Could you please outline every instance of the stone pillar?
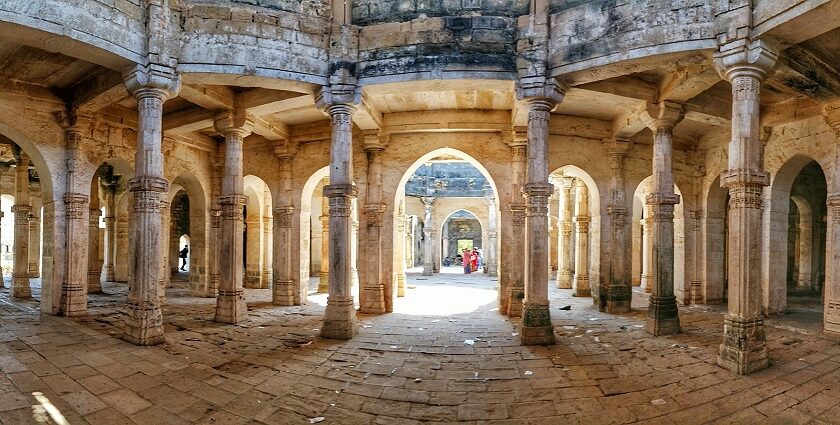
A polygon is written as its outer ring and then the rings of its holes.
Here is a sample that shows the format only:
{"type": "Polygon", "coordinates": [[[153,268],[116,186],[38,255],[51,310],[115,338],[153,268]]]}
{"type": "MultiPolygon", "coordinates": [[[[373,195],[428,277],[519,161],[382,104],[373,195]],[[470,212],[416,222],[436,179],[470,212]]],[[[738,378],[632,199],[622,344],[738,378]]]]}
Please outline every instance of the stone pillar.
{"type": "Polygon", "coordinates": [[[360,94],[357,87],[348,85],[337,85],[329,87],[324,87],[318,96],[317,105],[326,110],[331,119],[330,184],[324,188],[324,193],[329,199],[329,245],[330,259],[329,292],[321,336],[336,339],[351,339],[356,333],[356,316],[351,288],[352,280],[352,222],[351,211],[356,192],[353,182],[352,130],[352,119],[360,94]]]}
{"type": "MultiPolygon", "coordinates": [[[[16,164],[15,173],[15,205],[11,206],[15,217],[14,238],[14,250],[12,296],[16,298],[31,298],[31,291],[28,267],[29,226],[30,215],[31,209],[29,191],[29,158],[25,153],[19,152],[15,157],[16,164]]],[[[81,138],[80,134],[76,136],[81,138]]]]}
{"type": "Polygon", "coordinates": [[[29,263],[28,270],[30,278],[40,278],[40,258],[41,254],[40,250],[41,246],[40,227],[41,227],[40,218],[41,206],[42,202],[40,198],[34,198],[32,201],[32,210],[30,214],[29,233],[30,231],[29,256],[29,263]]]}
{"type": "Polygon", "coordinates": [[[405,297],[406,275],[406,233],[407,217],[405,214],[404,200],[400,201],[396,218],[397,230],[396,245],[395,247],[396,267],[395,273],[396,275],[397,297],[405,297]]]}
{"type": "MultiPolygon", "coordinates": [[[[100,236],[99,222],[101,213],[98,193],[100,184],[97,182],[93,185],[89,203],[88,252],[88,277],[87,290],[88,294],[93,293],[102,293],[101,282],[101,276],[102,262],[100,256],[99,244],[100,236]]],[[[98,180],[98,176],[93,179],[98,180]]]]}
{"type": "Polygon", "coordinates": [[[162,150],[162,104],[169,98],[176,96],[180,86],[180,78],[172,69],[153,64],[146,66],[137,66],[125,76],[127,87],[138,101],[138,118],[137,151],[135,159],[135,177],[130,182],[130,189],[133,194],[133,218],[130,223],[131,227],[133,250],[129,260],[130,266],[126,324],[124,339],[139,345],[153,345],[164,341],[162,317],[157,291],[162,257],[160,253],[165,246],[161,230],[160,206],[170,186],[163,176],[164,160],[162,150]]]}
{"type": "Polygon", "coordinates": [[[354,198],[351,209],[351,224],[350,247],[351,280],[351,286],[355,287],[359,285],[357,262],[358,256],[358,236],[359,222],[357,218],[358,212],[356,199],[354,198]]]}
{"type": "MultiPolygon", "coordinates": [[[[559,256],[559,236],[560,232],[559,225],[560,224],[559,220],[551,220],[551,215],[549,215],[549,226],[548,243],[550,248],[549,255],[549,280],[554,280],[558,278],[559,256]]],[[[557,204],[556,200],[553,196],[550,197],[549,204],[557,204]]]]}
{"type": "Polygon", "coordinates": [[[225,162],[220,201],[222,215],[220,231],[220,277],[216,309],[214,321],[222,323],[237,323],[247,318],[247,307],[245,302],[243,285],[244,275],[243,252],[243,237],[244,225],[243,208],[247,201],[244,191],[242,153],[244,138],[250,134],[253,124],[247,115],[232,112],[224,112],[216,115],[214,126],[225,138],[225,162]]]}
{"type": "Polygon", "coordinates": [[[526,200],[526,214],[525,221],[526,239],[525,262],[526,267],[525,280],[525,294],[523,302],[521,340],[523,345],[542,345],[555,343],[554,331],[550,316],[548,296],[548,261],[549,249],[547,245],[548,221],[548,197],[553,193],[553,186],[548,181],[548,141],[549,123],[551,110],[559,104],[564,94],[563,89],[551,80],[546,80],[537,87],[523,87],[520,82],[517,97],[525,100],[528,113],[528,133],[526,183],[523,190],[526,200]]]}
{"type": "Polygon", "coordinates": [[[273,269],[270,264],[273,259],[273,246],[272,244],[273,226],[272,210],[269,202],[271,199],[271,193],[267,185],[264,192],[264,202],[265,206],[262,219],[263,239],[263,251],[262,272],[260,288],[267,289],[271,286],[273,269]]]}
{"type": "Polygon", "coordinates": [[[813,236],[812,229],[813,224],[811,221],[805,222],[805,220],[810,220],[810,215],[806,216],[804,221],[802,212],[800,212],[797,228],[797,242],[796,240],[797,252],[794,258],[798,258],[798,273],[793,277],[796,281],[796,290],[805,291],[811,290],[812,283],[811,268],[813,236]]]}
{"type": "Polygon", "coordinates": [[[498,264],[497,253],[496,253],[498,241],[497,240],[498,235],[497,224],[497,207],[496,200],[492,193],[485,196],[488,204],[488,239],[485,245],[484,250],[485,256],[484,260],[485,264],[485,270],[489,277],[495,277],[498,275],[497,270],[498,264]]]}
{"type": "Polygon", "coordinates": [[[641,221],[643,227],[642,231],[643,235],[642,244],[642,280],[641,284],[646,293],[651,293],[653,288],[653,275],[651,271],[653,267],[652,246],[652,232],[653,226],[652,209],[650,205],[644,204],[644,217],[641,221]]]}
{"type": "MultiPolygon", "coordinates": [[[[692,260],[692,279],[690,282],[690,288],[689,299],[691,304],[702,304],[704,301],[702,288],[701,257],[703,250],[701,242],[702,238],[701,232],[702,228],[702,224],[703,210],[691,210],[689,214],[691,220],[690,224],[690,228],[692,236],[693,251],[692,260]]],[[[702,178],[698,176],[697,179],[702,178]]]]}
{"type": "Polygon", "coordinates": [[[272,303],[276,305],[289,306],[296,304],[295,292],[296,286],[295,274],[298,270],[298,265],[292,262],[292,222],[294,210],[292,203],[292,172],[291,163],[296,151],[291,143],[287,140],[281,145],[275,146],[275,153],[279,159],[279,169],[280,205],[274,209],[274,223],[273,274],[272,303]]]}
{"type": "Polygon", "coordinates": [[[560,236],[558,282],[557,287],[563,289],[572,289],[572,255],[572,223],[573,207],[572,190],[574,182],[574,178],[570,177],[562,177],[563,186],[562,191],[562,207],[560,213],[560,236]]]}
{"type": "Polygon", "coordinates": [[[423,255],[423,276],[432,276],[434,269],[433,264],[434,260],[433,255],[434,247],[433,234],[435,233],[434,228],[432,209],[435,198],[430,196],[420,198],[424,206],[424,221],[423,232],[424,236],[423,255]]]}
{"type": "Polygon", "coordinates": [[[652,243],[652,263],[653,287],[649,302],[649,308],[645,329],[654,336],[674,334],[680,331],[678,312],[674,290],[674,206],[680,202],[680,197],[674,193],[674,181],[672,163],[672,129],[682,117],[682,106],[665,101],[655,106],[649,107],[649,113],[653,119],[649,125],[654,134],[651,191],[646,200],[647,204],[651,206],[653,222],[651,239],[652,243]]]}
{"type": "MultiPolygon", "coordinates": [[[[158,277],[158,293],[159,303],[162,305],[166,303],[166,290],[171,273],[170,260],[170,252],[173,248],[172,243],[172,229],[170,205],[167,194],[162,197],[160,208],[161,230],[161,236],[163,248],[159,254],[161,256],[160,267],[160,271],[158,277]]],[[[177,241],[174,246],[177,247],[177,241]]]]}
{"type": "Polygon", "coordinates": [[[724,336],[718,357],[718,364],[742,375],[767,367],[769,363],[762,314],[761,237],[762,194],[764,186],[769,185],[769,174],[762,168],[762,146],[759,139],[759,95],[761,82],[773,68],[779,55],[762,41],[752,41],[745,44],[734,43],[722,46],[715,56],[715,65],[722,76],[732,84],[733,108],[727,170],[721,177],[721,184],[728,189],[730,194],[728,251],[729,255],[728,276],[728,313],[724,319],[724,336]]]}
{"type": "Polygon", "coordinates": [[[367,171],[366,202],[364,208],[365,219],[364,240],[364,281],[361,286],[360,299],[360,312],[370,314],[381,314],[387,311],[386,300],[386,289],[383,282],[382,264],[383,259],[382,215],[386,209],[381,199],[382,185],[382,153],[385,149],[384,136],[377,133],[365,133],[363,140],[363,147],[367,155],[367,171]]]}
{"type": "Polygon", "coordinates": [[[213,156],[211,174],[210,228],[209,241],[209,248],[210,258],[208,264],[209,269],[208,276],[208,289],[206,297],[217,297],[220,285],[221,249],[221,228],[222,216],[221,207],[219,203],[221,192],[222,169],[224,161],[224,144],[219,144],[216,151],[213,156]]]}
{"type": "Polygon", "coordinates": [[[115,202],[116,182],[110,180],[106,182],[104,194],[105,202],[105,235],[104,240],[105,244],[104,255],[104,277],[105,281],[110,282],[115,281],[116,242],[117,244],[116,233],[116,207],[115,202]]]}
{"type": "Polygon", "coordinates": [[[591,296],[591,288],[589,282],[589,230],[590,220],[589,209],[588,190],[582,179],[575,179],[575,213],[573,220],[576,226],[576,233],[575,238],[577,245],[575,249],[575,271],[572,284],[573,296],[580,297],[586,297],[591,296]]]}
{"type": "Polygon", "coordinates": [[[840,102],[824,106],[823,115],[825,121],[833,131],[835,135],[835,150],[834,165],[835,175],[832,180],[834,184],[829,190],[829,194],[827,198],[826,239],[825,284],[824,328],[826,332],[840,333],[840,148],[836,148],[840,143],[840,102]]]}
{"type": "MultiPolygon", "coordinates": [[[[526,207],[522,194],[526,176],[527,146],[527,137],[522,137],[528,133],[525,129],[515,129],[513,139],[510,144],[512,157],[511,164],[511,197],[509,208],[512,218],[510,253],[524,253],[526,249],[525,229],[526,219],[526,207]]],[[[522,317],[525,282],[525,256],[520,254],[510,256],[510,269],[505,273],[509,273],[508,304],[507,313],[509,317],[522,317]]]]}
{"type": "MultiPolygon", "coordinates": [[[[317,288],[318,293],[329,293],[329,205],[329,199],[322,193],[321,213],[320,217],[322,233],[321,240],[321,252],[320,265],[319,280],[317,288]]],[[[325,177],[322,181],[322,188],[329,186],[329,178],[325,177]]]]}
{"type": "Polygon", "coordinates": [[[624,160],[631,145],[630,141],[622,140],[609,140],[606,147],[608,154],[610,173],[610,185],[609,190],[610,200],[607,209],[610,225],[610,255],[606,288],[601,288],[598,295],[599,308],[609,313],[625,313],[631,310],[632,289],[631,268],[631,258],[632,240],[624,177],[624,160]]]}

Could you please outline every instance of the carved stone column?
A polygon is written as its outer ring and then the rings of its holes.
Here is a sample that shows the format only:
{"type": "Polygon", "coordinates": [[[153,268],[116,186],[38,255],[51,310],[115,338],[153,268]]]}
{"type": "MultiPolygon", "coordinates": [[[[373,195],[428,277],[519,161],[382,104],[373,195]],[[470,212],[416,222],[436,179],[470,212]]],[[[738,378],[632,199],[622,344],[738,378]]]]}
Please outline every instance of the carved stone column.
{"type": "MultiPolygon", "coordinates": [[[[158,298],[161,305],[166,304],[166,291],[171,273],[171,268],[169,263],[170,259],[170,252],[172,249],[172,229],[170,204],[167,196],[163,196],[161,202],[160,208],[161,230],[161,238],[163,242],[163,248],[159,254],[161,256],[159,277],[158,282],[158,298]]],[[[177,248],[177,241],[175,245],[177,248]]]]}
{"type": "MultiPolygon", "coordinates": [[[[832,180],[834,184],[827,198],[827,217],[826,224],[828,228],[826,234],[825,288],[824,327],[826,332],[840,333],[840,149],[835,148],[834,166],[835,175],[832,180]]],[[[840,102],[824,106],[823,115],[825,121],[831,128],[835,135],[835,146],[840,145],[840,102]]]]}
{"type": "Polygon", "coordinates": [[[484,259],[486,273],[487,273],[489,277],[497,277],[497,267],[498,261],[496,252],[498,243],[497,239],[498,235],[497,224],[497,206],[495,198],[492,193],[485,196],[488,204],[488,240],[484,249],[485,258],[484,259]]]}
{"type": "Polygon", "coordinates": [[[572,195],[572,191],[574,182],[574,178],[570,177],[563,177],[562,180],[563,185],[562,190],[562,203],[560,225],[560,236],[558,282],[558,288],[565,289],[572,289],[572,237],[572,218],[574,206],[572,195]]]}
{"type": "Polygon", "coordinates": [[[642,274],[641,278],[642,282],[642,286],[647,293],[651,293],[653,289],[653,277],[652,270],[653,266],[652,245],[652,233],[653,227],[652,208],[650,205],[644,204],[644,216],[642,220],[642,231],[643,235],[642,244],[642,274]]]}
{"type": "MultiPolygon", "coordinates": [[[[4,276],[4,274],[2,270],[2,267],[0,267],[0,288],[1,288],[5,287],[4,276]]],[[[2,219],[5,215],[6,214],[1,211],[0,212],[0,222],[2,219]]],[[[0,245],[0,254],[2,254],[2,245],[0,245]]]]}
{"type": "Polygon", "coordinates": [[[523,190],[526,200],[525,294],[523,304],[521,338],[523,345],[534,345],[553,344],[555,340],[553,326],[551,322],[548,297],[548,259],[549,249],[547,245],[548,221],[548,197],[553,193],[553,186],[548,181],[548,138],[550,113],[562,100],[565,91],[551,80],[547,80],[536,86],[519,86],[517,96],[526,102],[528,114],[528,137],[526,183],[523,190]]]}
{"type": "Polygon", "coordinates": [[[360,93],[357,87],[349,85],[336,85],[322,89],[316,103],[329,114],[331,121],[330,184],[324,188],[324,193],[329,199],[329,223],[330,237],[329,241],[330,259],[329,293],[321,335],[326,338],[343,339],[351,339],[356,333],[356,314],[351,290],[352,276],[352,259],[351,255],[352,233],[352,223],[351,210],[356,191],[353,181],[352,130],[352,117],[355,112],[355,106],[359,101],[360,93]]]}
{"type": "Polygon", "coordinates": [[[29,233],[30,231],[29,258],[29,263],[28,270],[30,278],[36,278],[40,277],[40,247],[40,226],[41,228],[40,217],[42,202],[40,198],[32,198],[32,210],[30,214],[29,233]]]}
{"type": "Polygon", "coordinates": [[[745,44],[732,43],[721,47],[715,55],[715,65],[722,76],[732,84],[733,106],[731,140],[729,146],[728,169],[721,177],[721,184],[729,190],[730,196],[728,248],[729,267],[728,312],[724,320],[724,338],[718,356],[718,364],[739,374],[746,374],[767,367],[769,363],[762,314],[761,237],[762,194],[764,186],[769,185],[769,174],[762,169],[762,146],[759,139],[759,96],[761,82],[774,67],[778,54],[761,41],[749,41],[745,44]]]}
{"type": "Polygon", "coordinates": [[[180,85],[180,78],[172,69],[153,64],[146,66],[138,66],[125,76],[126,85],[137,100],[139,113],[138,119],[137,152],[135,159],[135,178],[130,181],[130,189],[134,196],[131,226],[133,254],[129,259],[130,265],[127,315],[124,339],[139,345],[153,345],[164,341],[162,318],[157,292],[162,257],[159,252],[165,247],[160,226],[161,202],[168,190],[169,184],[163,176],[164,160],[162,150],[162,109],[164,101],[177,95],[180,85]]]}
{"type": "Polygon", "coordinates": [[[222,218],[221,207],[219,200],[221,193],[222,168],[224,161],[224,145],[219,144],[216,151],[213,156],[211,174],[210,230],[209,239],[209,248],[210,258],[208,262],[209,271],[208,274],[208,289],[205,296],[214,298],[218,296],[218,291],[220,286],[221,248],[221,226],[222,218]]]}
{"type": "Polygon", "coordinates": [[[106,181],[104,196],[105,200],[105,235],[104,239],[105,243],[104,256],[104,277],[105,281],[110,282],[115,281],[116,242],[117,244],[116,231],[116,206],[115,201],[116,181],[110,180],[106,181]]]}
{"type": "Polygon", "coordinates": [[[29,191],[29,158],[25,153],[19,152],[15,157],[16,164],[15,173],[15,203],[12,207],[15,221],[14,234],[14,250],[12,296],[16,298],[31,298],[31,291],[28,267],[29,223],[31,209],[29,191]]]}
{"type": "MultiPolygon", "coordinates": [[[[101,282],[101,276],[102,262],[99,253],[99,232],[100,234],[99,224],[101,212],[99,202],[99,197],[98,190],[99,186],[98,182],[93,185],[96,189],[90,196],[89,211],[88,252],[89,263],[88,266],[88,278],[87,289],[88,294],[93,293],[102,293],[101,282]]],[[[95,177],[96,181],[99,178],[95,177]]]]}
{"type": "Polygon", "coordinates": [[[273,216],[274,220],[273,276],[272,303],[276,305],[289,306],[297,304],[295,293],[297,287],[296,274],[298,267],[292,260],[292,224],[294,209],[292,202],[292,159],[296,152],[295,145],[287,140],[281,145],[275,146],[275,153],[279,159],[279,173],[280,199],[279,206],[275,207],[273,216]]]}
{"type": "Polygon", "coordinates": [[[382,264],[383,258],[382,215],[386,209],[381,199],[382,183],[382,153],[386,146],[384,142],[387,136],[376,133],[365,133],[363,140],[363,146],[367,156],[368,165],[367,172],[366,203],[364,207],[365,221],[364,237],[364,280],[361,285],[360,300],[360,311],[369,314],[381,314],[386,312],[386,289],[383,282],[382,264]]]}
{"type": "Polygon", "coordinates": [[[651,206],[653,222],[652,231],[652,260],[653,288],[649,301],[649,309],[645,327],[648,332],[655,336],[678,333],[680,329],[677,305],[674,293],[674,205],[680,202],[680,197],[674,193],[674,181],[672,165],[672,129],[682,117],[682,106],[665,101],[657,105],[649,107],[649,113],[652,119],[649,125],[654,134],[651,193],[647,198],[647,204],[651,206]]]}
{"type": "Polygon", "coordinates": [[[268,289],[272,281],[273,270],[270,264],[273,259],[273,243],[272,245],[273,225],[272,210],[269,204],[269,200],[271,200],[271,193],[267,185],[264,192],[265,205],[262,219],[263,239],[263,255],[261,283],[261,289],[268,289]]]}
{"type": "MultiPolygon", "coordinates": [[[[525,201],[522,194],[526,176],[527,146],[527,129],[514,129],[513,138],[510,144],[512,157],[511,162],[511,198],[509,208],[512,218],[511,229],[510,253],[524,253],[526,249],[525,227],[526,221],[526,210],[525,201]]],[[[526,259],[524,255],[512,255],[509,261],[510,269],[505,272],[509,274],[508,303],[507,313],[509,317],[522,317],[523,302],[525,295],[525,263],[526,259]]]]}
{"type": "Polygon", "coordinates": [[[423,276],[431,276],[434,270],[433,263],[434,259],[433,256],[434,244],[433,240],[434,228],[432,209],[435,199],[434,197],[429,196],[420,198],[424,206],[424,221],[423,232],[424,236],[423,255],[423,276]]]}
{"type": "Polygon", "coordinates": [[[689,215],[691,220],[690,229],[692,233],[693,253],[692,259],[693,265],[692,279],[690,282],[690,289],[689,298],[691,304],[703,304],[702,278],[701,267],[702,237],[701,233],[703,212],[702,210],[691,210],[689,215]]]}
{"type": "Polygon", "coordinates": [[[358,207],[357,200],[354,198],[351,208],[351,226],[350,247],[351,281],[351,286],[356,287],[359,285],[359,281],[357,264],[358,254],[358,239],[359,222],[357,218],[358,216],[358,207]]]}
{"type": "Polygon", "coordinates": [[[573,220],[576,226],[576,232],[575,239],[577,245],[575,249],[575,271],[572,284],[573,296],[580,297],[586,297],[591,296],[591,288],[589,282],[589,226],[591,221],[589,213],[589,197],[588,190],[582,179],[575,179],[575,213],[573,220]]]}
{"type": "MultiPolygon", "coordinates": [[[[322,194],[321,215],[320,214],[321,227],[321,252],[320,265],[319,280],[317,288],[318,293],[329,293],[329,198],[322,194]]],[[[326,187],[330,184],[327,176],[322,181],[322,187],[326,187]]]]}
{"type": "Polygon", "coordinates": [[[244,225],[243,208],[247,201],[244,191],[242,153],[244,138],[250,134],[254,123],[245,115],[232,112],[224,112],[217,115],[214,123],[216,130],[225,137],[225,161],[221,195],[219,201],[222,211],[220,249],[220,270],[219,290],[214,321],[222,323],[237,323],[247,318],[247,308],[244,296],[243,282],[244,278],[243,249],[243,237],[244,225]]]}
{"type": "Polygon", "coordinates": [[[632,287],[630,262],[631,258],[632,241],[630,229],[629,210],[626,199],[624,176],[624,160],[631,145],[629,141],[623,140],[609,140],[606,147],[608,154],[610,173],[610,202],[607,208],[610,224],[610,255],[606,288],[601,288],[598,295],[600,308],[609,313],[624,313],[631,311],[632,287]]]}
{"type": "Polygon", "coordinates": [[[405,213],[404,201],[400,201],[396,218],[397,232],[395,251],[396,260],[395,267],[396,282],[397,290],[397,297],[405,297],[406,273],[406,231],[407,217],[405,213]]]}

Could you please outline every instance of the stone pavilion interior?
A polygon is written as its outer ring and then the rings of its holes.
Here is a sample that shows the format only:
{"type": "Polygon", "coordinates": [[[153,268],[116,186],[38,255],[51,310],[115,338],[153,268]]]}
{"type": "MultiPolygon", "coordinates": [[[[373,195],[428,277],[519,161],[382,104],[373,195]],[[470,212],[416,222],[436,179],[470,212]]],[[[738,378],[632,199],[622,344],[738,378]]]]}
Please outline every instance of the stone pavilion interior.
{"type": "Polygon", "coordinates": [[[3,0],[0,11],[0,424],[567,424],[840,424],[840,0],[97,0],[3,0]]]}

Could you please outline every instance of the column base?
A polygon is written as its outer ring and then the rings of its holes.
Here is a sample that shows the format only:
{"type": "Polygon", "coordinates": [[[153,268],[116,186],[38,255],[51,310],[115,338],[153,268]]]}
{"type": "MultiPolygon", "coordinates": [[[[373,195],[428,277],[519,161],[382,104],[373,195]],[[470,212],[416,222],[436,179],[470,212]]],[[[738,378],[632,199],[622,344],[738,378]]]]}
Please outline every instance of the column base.
{"type": "Polygon", "coordinates": [[[424,264],[423,266],[423,270],[422,275],[425,276],[430,276],[432,275],[434,271],[432,265],[430,264],[424,264]]]}
{"type": "Polygon", "coordinates": [[[158,305],[145,307],[129,302],[127,306],[127,316],[125,330],[123,339],[134,344],[146,346],[159,344],[165,342],[165,338],[162,321],[162,313],[158,305]]]}
{"type": "Polygon", "coordinates": [[[589,283],[588,276],[580,276],[576,275],[573,280],[572,285],[573,292],[573,296],[578,297],[587,297],[591,296],[591,289],[589,283]]]}
{"type": "Polygon", "coordinates": [[[360,300],[360,312],[367,314],[383,314],[386,312],[386,308],[384,298],[384,289],[383,285],[373,285],[369,286],[361,287],[360,300]]]}
{"type": "Polygon", "coordinates": [[[522,317],[523,311],[524,288],[520,287],[513,287],[509,289],[509,300],[507,312],[508,316],[513,318],[518,317],[522,317]]]}
{"type": "Polygon", "coordinates": [[[562,271],[558,273],[558,280],[557,287],[560,289],[572,289],[572,276],[571,272],[567,271],[562,271]]]}
{"type": "Polygon", "coordinates": [[[605,307],[604,311],[611,314],[627,313],[631,311],[631,304],[632,294],[630,286],[620,285],[611,285],[606,288],[605,294],[603,291],[601,295],[606,298],[604,302],[605,307]]]}
{"type": "Polygon", "coordinates": [[[829,332],[840,333],[840,300],[828,300],[825,302],[824,323],[824,331],[829,332]]]}
{"type": "Polygon", "coordinates": [[[724,319],[724,341],[720,347],[717,359],[718,365],[740,375],[744,375],[769,367],[769,361],[764,330],[763,318],[759,317],[753,318],[742,318],[730,315],[726,315],[724,319]]]}
{"type": "Polygon", "coordinates": [[[317,293],[329,293],[329,286],[328,273],[321,272],[319,275],[319,280],[317,288],[317,293]]]}
{"type": "Polygon", "coordinates": [[[87,298],[86,288],[81,285],[64,283],[62,286],[61,307],[61,315],[65,317],[79,317],[86,316],[87,298]]]}
{"type": "Polygon", "coordinates": [[[106,267],[105,272],[105,281],[110,282],[116,281],[115,280],[115,272],[113,266],[108,266],[106,267]]]}
{"type": "Polygon", "coordinates": [[[680,328],[677,304],[674,296],[657,297],[651,296],[648,315],[645,326],[646,331],[654,336],[668,335],[675,334],[680,332],[680,328]]]}
{"type": "Polygon", "coordinates": [[[690,304],[702,304],[703,300],[702,299],[702,281],[690,281],[690,304]]]}
{"type": "Polygon", "coordinates": [[[31,289],[28,274],[23,276],[13,274],[12,281],[12,297],[17,298],[32,298],[31,289]]]}
{"type": "Polygon", "coordinates": [[[219,281],[220,275],[218,274],[210,274],[208,280],[208,288],[206,297],[211,298],[217,298],[218,296],[219,281]]]}
{"type": "Polygon", "coordinates": [[[551,320],[549,306],[546,304],[539,304],[525,303],[523,307],[522,316],[522,324],[520,333],[520,337],[522,345],[550,345],[555,343],[554,329],[551,320]]]}
{"type": "Polygon", "coordinates": [[[88,293],[101,293],[102,291],[100,279],[101,271],[96,270],[92,270],[88,272],[88,293]]]}
{"type": "Polygon", "coordinates": [[[244,290],[239,289],[233,290],[219,290],[219,294],[217,298],[217,304],[215,314],[214,321],[221,323],[234,324],[247,319],[248,312],[244,296],[244,290]]]}
{"type": "Polygon", "coordinates": [[[272,293],[272,304],[283,306],[294,306],[294,291],[295,281],[291,280],[278,280],[274,282],[272,293]]]}
{"type": "Polygon", "coordinates": [[[354,308],[353,297],[341,299],[337,299],[333,297],[328,297],[323,324],[321,330],[321,336],[325,338],[347,340],[351,339],[357,333],[356,324],[356,314],[354,308]]]}
{"type": "Polygon", "coordinates": [[[487,271],[487,275],[490,277],[498,277],[498,273],[495,267],[491,267],[486,269],[487,271]]]}
{"type": "Polygon", "coordinates": [[[406,276],[404,272],[401,272],[397,274],[397,297],[403,297],[405,296],[406,284],[406,276]]]}

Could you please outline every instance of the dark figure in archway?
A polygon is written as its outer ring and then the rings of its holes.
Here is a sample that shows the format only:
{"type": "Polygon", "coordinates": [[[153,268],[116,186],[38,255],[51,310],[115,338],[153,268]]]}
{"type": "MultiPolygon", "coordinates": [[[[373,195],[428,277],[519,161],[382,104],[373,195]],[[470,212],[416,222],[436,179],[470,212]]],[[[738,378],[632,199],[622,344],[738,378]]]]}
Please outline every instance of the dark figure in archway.
{"type": "Polygon", "coordinates": [[[185,245],[183,249],[180,251],[179,256],[182,260],[182,264],[180,268],[181,271],[186,271],[185,268],[187,264],[187,257],[189,252],[188,245],[185,245]]]}

